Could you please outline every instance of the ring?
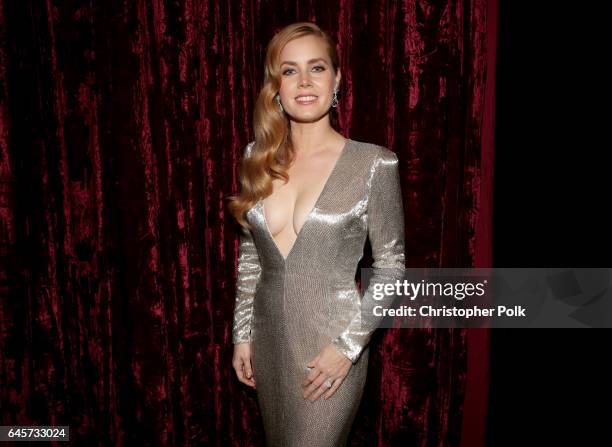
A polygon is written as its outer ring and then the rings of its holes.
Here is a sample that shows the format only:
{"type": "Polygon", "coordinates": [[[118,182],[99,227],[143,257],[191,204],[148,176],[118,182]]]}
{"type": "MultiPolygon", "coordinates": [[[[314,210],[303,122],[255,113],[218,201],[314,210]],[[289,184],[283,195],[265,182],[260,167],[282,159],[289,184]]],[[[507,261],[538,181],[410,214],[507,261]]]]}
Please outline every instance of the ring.
{"type": "Polygon", "coordinates": [[[324,383],[325,387],[327,388],[331,388],[332,386],[332,381],[329,379],[327,379],[324,383]]]}

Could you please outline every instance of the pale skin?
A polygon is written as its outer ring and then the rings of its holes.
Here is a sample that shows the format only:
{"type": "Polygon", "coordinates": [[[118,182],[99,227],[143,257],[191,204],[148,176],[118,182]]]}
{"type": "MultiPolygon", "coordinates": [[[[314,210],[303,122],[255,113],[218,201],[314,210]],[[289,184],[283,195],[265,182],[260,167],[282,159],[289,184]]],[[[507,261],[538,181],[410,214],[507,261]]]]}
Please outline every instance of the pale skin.
{"type": "MultiPolygon", "coordinates": [[[[341,78],[340,69],[335,73],[322,39],[315,36],[304,36],[288,42],[280,53],[281,69],[281,86],[279,92],[282,105],[290,123],[292,142],[296,150],[295,160],[288,170],[289,180],[286,184],[282,179],[273,179],[273,193],[263,200],[267,224],[281,255],[286,258],[289,254],[307,217],[314,206],[345,144],[345,138],[331,127],[329,115],[334,86],[339,86],[341,78]],[[298,96],[317,96],[311,104],[305,104],[300,102],[298,96]]],[[[331,344],[327,344],[306,366],[313,368],[304,378],[301,385],[302,396],[313,403],[321,397],[330,399],[341,385],[352,365],[351,361],[331,344]],[[330,389],[324,385],[328,379],[333,384],[330,389]]],[[[255,372],[252,367],[250,343],[234,344],[233,366],[239,381],[256,389],[255,372]]]]}

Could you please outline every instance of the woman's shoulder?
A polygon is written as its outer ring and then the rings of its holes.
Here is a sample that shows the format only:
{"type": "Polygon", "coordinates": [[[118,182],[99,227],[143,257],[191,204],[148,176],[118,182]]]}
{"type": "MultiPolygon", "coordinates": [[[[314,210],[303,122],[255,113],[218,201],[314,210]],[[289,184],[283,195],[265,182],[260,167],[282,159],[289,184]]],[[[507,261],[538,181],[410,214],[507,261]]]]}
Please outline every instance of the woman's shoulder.
{"type": "Polygon", "coordinates": [[[383,146],[372,143],[360,141],[352,140],[358,148],[360,155],[366,155],[371,158],[373,162],[397,162],[398,159],[395,153],[389,149],[383,146]]]}

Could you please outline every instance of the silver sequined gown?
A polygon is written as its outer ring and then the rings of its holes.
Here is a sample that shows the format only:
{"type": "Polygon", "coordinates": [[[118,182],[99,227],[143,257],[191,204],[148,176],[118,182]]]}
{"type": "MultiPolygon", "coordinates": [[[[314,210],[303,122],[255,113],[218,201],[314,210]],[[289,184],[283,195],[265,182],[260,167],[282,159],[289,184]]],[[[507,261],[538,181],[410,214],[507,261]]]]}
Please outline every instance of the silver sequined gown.
{"type": "MultiPolygon", "coordinates": [[[[233,327],[233,343],[250,342],[257,396],[265,430],[267,446],[310,447],[344,446],[362,396],[368,365],[368,342],[375,327],[369,327],[360,315],[361,301],[372,303],[371,286],[377,282],[394,282],[404,274],[404,219],[397,158],[393,152],[383,147],[348,139],[315,205],[309,214],[287,258],[283,258],[267,227],[261,201],[248,211],[246,217],[253,229],[243,231],[240,240],[236,300],[233,327]],[[334,397],[327,400],[319,399],[313,403],[303,398],[301,385],[307,364],[329,343],[333,344],[354,363],[334,397]],[[368,235],[372,248],[374,273],[369,288],[362,297],[355,283],[356,270],[368,235]]],[[[254,143],[250,143],[245,150],[245,156],[249,156],[254,143]]]]}

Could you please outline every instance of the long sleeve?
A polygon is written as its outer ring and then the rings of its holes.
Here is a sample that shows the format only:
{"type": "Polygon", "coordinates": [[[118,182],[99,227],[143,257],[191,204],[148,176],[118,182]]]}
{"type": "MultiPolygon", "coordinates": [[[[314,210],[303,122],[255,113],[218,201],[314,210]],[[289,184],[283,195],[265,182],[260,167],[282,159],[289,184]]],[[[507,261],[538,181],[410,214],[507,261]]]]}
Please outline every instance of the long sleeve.
{"type": "Polygon", "coordinates": [[[234,344],[241,343],[250,342],[251,322],[253,311],[253,303],[255,291],[261,274],[261,268],[257,251],[251,233],[248,229],[242,228],[240,239],[237,276],[235,303],[232,336],[234,344]]]}
{"type": "MultiPolygon", "coordinates": [[[[261,267],[258,253],[250,230],[241,226],[238,261],[234,316],[233,321],[232,338],[234,344],[241,343],[250,342],[251,338],[251,323],[253,311],[253,303],[255,292],[261,273],[261,267]]],[[[245,147],[244,154],[244,158],[249,156],[254,143],[252,142],[245,147]]]]}
{"type": "Polygon", "coordinates": [[[374,284],[394,284],[403,278],[405,272],[404,233],[404,215],[397,156],[387,149],[383,149],[372,167],[371,186],[367,212],[368,233],[374,261],[373,266],[373,274],[369,285],[362,299],[360,309],[340,335],[332,341],[336,348],[355,363],[376,329],[382,317],[378,318],[374,317],[372,310],[376,305],[389,306],[393,300],[386,299],[381,301],[373,299],[374,284]]]}

